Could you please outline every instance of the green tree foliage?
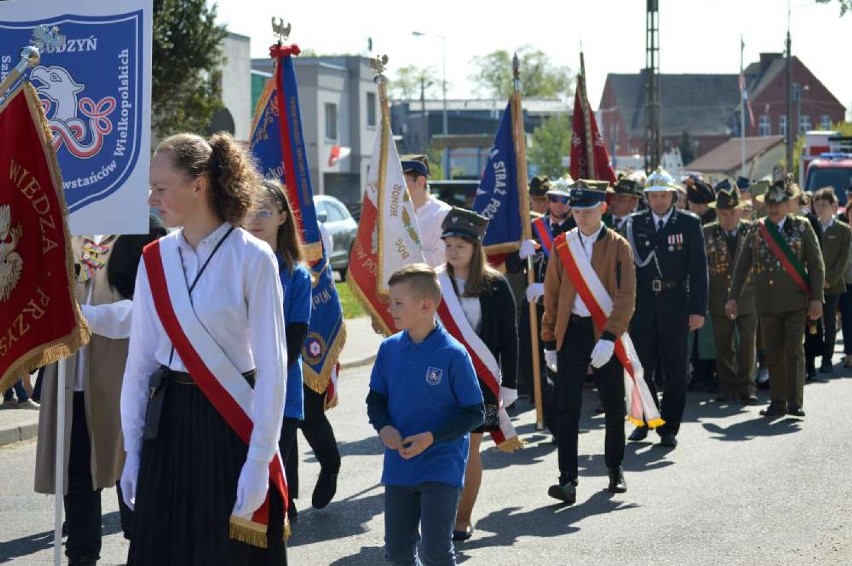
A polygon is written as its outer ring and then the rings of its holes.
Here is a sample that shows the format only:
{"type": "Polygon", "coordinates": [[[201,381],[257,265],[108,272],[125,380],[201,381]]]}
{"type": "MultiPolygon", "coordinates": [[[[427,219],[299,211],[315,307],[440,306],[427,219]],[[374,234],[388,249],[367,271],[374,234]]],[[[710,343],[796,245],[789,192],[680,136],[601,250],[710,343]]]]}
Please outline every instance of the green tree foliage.
{"type": "MultiPolygon", "coordinates": [[[[847,11],[852,10],[852,0],[836,0],[840,6],[840,15],[841,17],[847,13],[847,11]]],[[[825,4],[836,1],[834,0],[816,0],[817,3],[821,3],[825,4]]]]}
{"type": "Polygon", "coordinates": [[[398,69],[388,80],[388,87],[389,97],[394,100],[416,100],[420,99],[421,91],[421,83],[425,90],[425,98],[434,98],[436,90],[440,87],[440,78],[436,78],[435,70],[431,68],[424,68],[413,65],[408,65],[398,69]]]}
{"type": "Polygon", "coordinates": [[[679,147],[683,164],[691,163],[695,158],[694,148],[693,143],[687,131],[683,130],[679,147]]]}
{"type": "Polygon", "coordinates": [[[541,123],[533,132],[530,147],[526,149],[528,161],[539,166],[539,174],[547,175],[552,178],[562,177],[567,171],[562,164],[562,159],[570,154],[570,147],[572,135],[572,126],[569,114],[566,113],[549,118],[541,123]]]}
{"type": "MultiPolygon", "coordinates": [[[[567,100],[573,93],[573,77],[569,68],[552,65],[547,54],[529,45],[524,45],[517,52],[520,64],[520,74],[522,93],[524,97],[551,98],[562,98],[567,100]]],[[[481,95],[499,98],[508,98],[513,91],[512,62],[513,53],[503,50],[497,50],[486,55],[474,57],[472,63],[477,70],[468,77],[477,85],[477,92],[481,95]]]]}
{"type": "Polygon", "coordinates": [[[225,28],[216,24],[216,4],[207,5],[206,0],[154,0],[152,71],[152,128],[156,137],[161,138],[182,131],[204,132],[214,111],[221,106],[221,66],[223,62],[221,43],[226,34],[225,28]]]}

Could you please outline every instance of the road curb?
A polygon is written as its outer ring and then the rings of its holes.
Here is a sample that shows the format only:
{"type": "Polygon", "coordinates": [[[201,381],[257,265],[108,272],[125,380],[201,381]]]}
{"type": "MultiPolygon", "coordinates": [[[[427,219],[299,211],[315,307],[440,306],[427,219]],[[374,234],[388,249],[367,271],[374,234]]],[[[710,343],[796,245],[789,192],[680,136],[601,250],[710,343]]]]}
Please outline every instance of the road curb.
{"type": "Polygon", "coordinates": [[[4,446],[32,439],[37,436],[38,428],[38,422],[36,421],[17,426],[12,426],[4,429],[0,429],[0,446],[4,446]]]}
{"type": "Polygon", "coordinates": [[[350,361],[341,361],[341,366],[344,368],[353,368],[368,365],[374,362],[377,356],[376,354],[372,354],[365,357],[350,361]]]}

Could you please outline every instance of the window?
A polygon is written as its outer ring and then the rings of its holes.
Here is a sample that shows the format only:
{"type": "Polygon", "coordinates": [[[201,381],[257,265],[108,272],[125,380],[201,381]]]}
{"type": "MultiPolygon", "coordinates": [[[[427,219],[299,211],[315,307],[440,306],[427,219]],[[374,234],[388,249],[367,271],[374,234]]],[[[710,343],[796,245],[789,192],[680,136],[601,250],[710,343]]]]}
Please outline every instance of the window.
{"type": "Polygon", "coordinates": [[[809,115],[805,115],[800,117],[799,126],[799,133],[803,133],[811,130],[811,120],[809,115]]]}
{"type": "Polygon", "coordinates": [[[366,99],[367,109],[366,107],[367,125],[369,127],[375,127],[377,124],[377,102],[376,93],[368,92],[366,99]]]}
{"type": "Polygon", "coordinates": [[[822,115],[820,119],[820,129],[823,130],[829,130],[831,129],[832,121],[830,116],[826,115],[822,115]]]}
{"type": "Polygon", "coordinates": [[[337,108],[337,105],[332,103],[325,103],[324,107],[325,109],[325,138],[328,140],[338,140],[337,108]]]}
{"type": "Polygon", "coordinates": [[[779,134],[785,137],[787,136],[787,119],[786,115],[782,115],[779,119],[779,134]]]}
{"type": "Polygon", "coordinates": [[[341,221],[346,219],[346,214],[334,202],[326,203],[327,219],[328,222],[341,221]]]}
{"type": "Polygon", "coordinates": [[[767,136],[771,135],[771,126],[770,117],[767,115],[761,115],[759,118],[759,136],[767,136]]]}

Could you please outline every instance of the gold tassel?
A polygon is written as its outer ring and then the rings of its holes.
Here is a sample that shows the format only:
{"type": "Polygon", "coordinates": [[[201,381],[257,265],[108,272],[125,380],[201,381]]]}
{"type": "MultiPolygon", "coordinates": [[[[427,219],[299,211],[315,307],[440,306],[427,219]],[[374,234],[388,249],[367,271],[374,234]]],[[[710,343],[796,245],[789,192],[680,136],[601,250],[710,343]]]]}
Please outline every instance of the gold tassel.
{"type": "Polygon", "coordinates": [[[510,438],[508,438],[501,443],[497,445],[498,450],[505,453],[511,453],[519,449],[521,449],[525,446],[525,442],[517,436],[510,438]]]}
{"type": "Polygon", "coordinates": [[[229,524],[229,537],[234,540],[259,548],[268,549],[266,526],[232,515],[229,524]]]}

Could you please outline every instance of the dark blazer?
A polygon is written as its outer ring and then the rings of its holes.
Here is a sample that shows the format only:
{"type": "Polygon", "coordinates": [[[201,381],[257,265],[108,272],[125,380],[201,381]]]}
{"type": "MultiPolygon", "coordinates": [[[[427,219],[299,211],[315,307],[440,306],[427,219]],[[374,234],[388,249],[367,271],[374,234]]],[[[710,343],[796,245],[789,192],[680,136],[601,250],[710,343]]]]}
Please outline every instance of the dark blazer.
{"type": "Polygon", "coordinates": [[[515,300],[508,282],[504,276],[500,275],[492,280],[490,284],[479,297],[482,315],[480,330],[478,334],[498,361],[502,372],[502,385],[508,388],[517,389],[518,343],[518,337],[515,300]]]}
{"type": "MultiPolygon", "coordinates": [[[[703,227],[708,260],[709,278],[709,312],[715,317],[725,317],[725,312],[724,308],[727,301],[737,255],[749,240],[749,233],[753,228],[752,224],[745,220],[740,220],[737,227],[736,246],[734,256],[730,253],[725,232],[717,221],[703,227]]],[[[752,314],[756,312],[754,283],[751,277],[748,277],[739,301],[738,308],[738,314],[752,314]]]]}
{"type": "Polygon", "coordinates": [[[833,224],[822,233],[822,249],[825,268],[825,283],[830,287],[825,290],[825,295],[838,295],[844,293],[846,289],[845,275],[849,260],[850,250],[850,240],[852,233],[848,225],[835,219],[833,224]]]}
{"type": "MultiPolygon", "coordinates": [[[[549,259],[543,251],[539,249],[533,257],[533,262],[535,278],[535,282],[543,283],[549,259]]],[[[549,214],[544,216],[546,225],[550,227],[552,236],[554,239],[559,235],[567,232],[576,227],[576,221],[571,217],[567,218],[562,224],[552,224],[549,214]]],[[[517,273],[525,270],[527,262],[520,260],[518,252],[516,251],[507,255],[505,262],[507,272],[512,273],[517,273]]],[[[533,229],[532,234],[533,240],[539,241],[533,229]]]]}

